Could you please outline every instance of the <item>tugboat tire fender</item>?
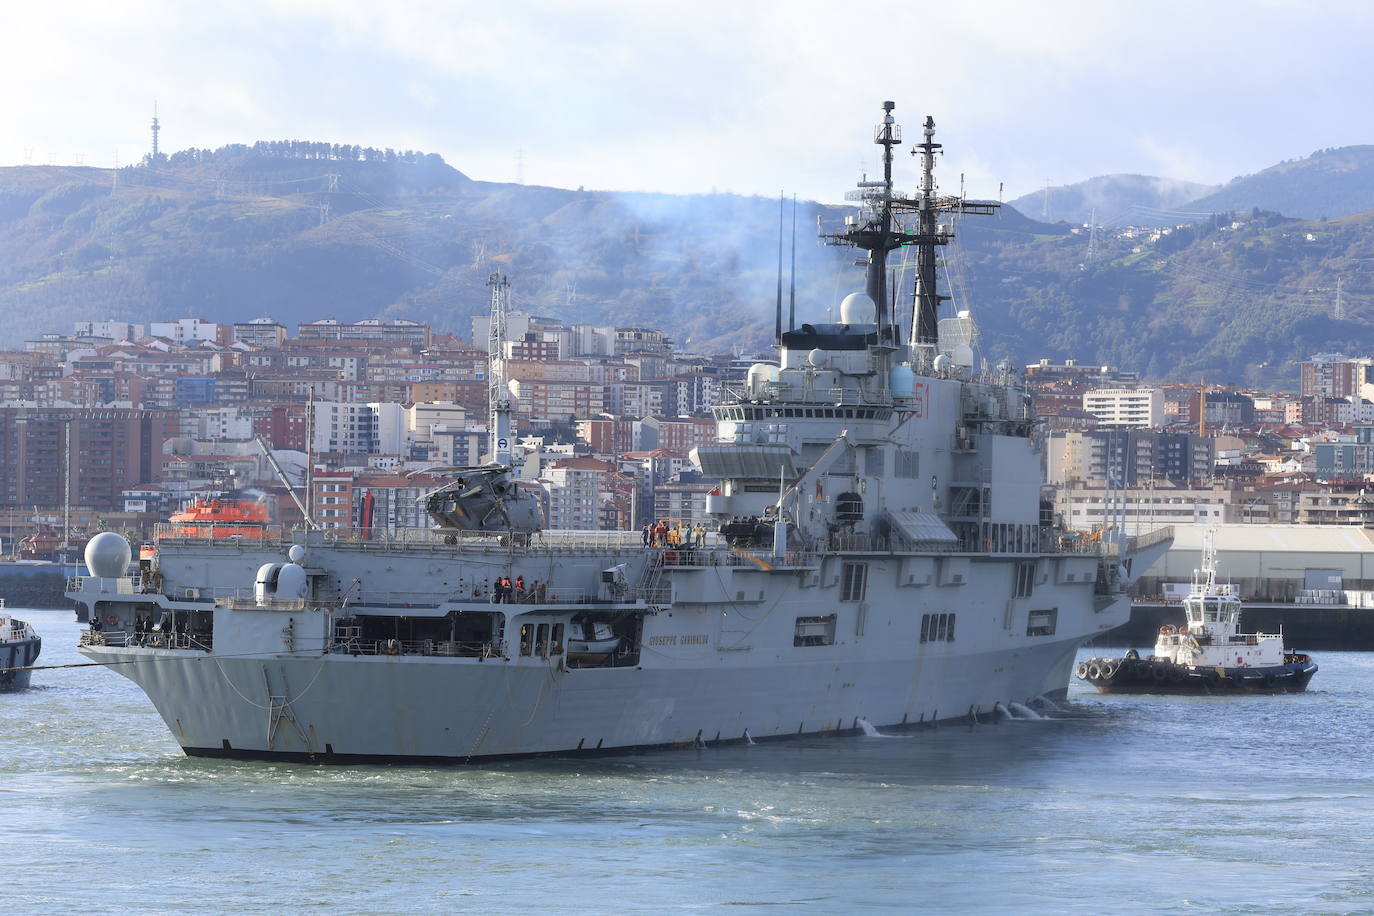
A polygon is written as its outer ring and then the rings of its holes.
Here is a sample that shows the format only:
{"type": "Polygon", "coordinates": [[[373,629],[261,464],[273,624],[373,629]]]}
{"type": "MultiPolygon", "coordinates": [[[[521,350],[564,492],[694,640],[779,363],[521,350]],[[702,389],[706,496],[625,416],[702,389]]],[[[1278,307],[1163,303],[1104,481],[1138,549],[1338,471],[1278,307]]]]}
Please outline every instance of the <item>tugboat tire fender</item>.
{"type": "Polygon", "coordinates": [[[1101,666],[1101,676],[1105,679],[1110,679],[1114,677],[1118,669],[1117,663],[1108,661],[1101,666]]]}
{"type": "Polygon", "coordinates": [[[1266,688],[1270,688],[1274,687],[1277,679],[1274,674],[1266,674],[1263,679],[1263,686],[1266,688]]]}
{"type": "Polygon", "coordinates": [[[1081,679],[1086,679],[1088,676],[1088,666],[1086,662],[1080,662],[1077,667],[1076,672],[1076,676],[1081,679]]]}
{"type": "Polygon", "coordinates": [[[1157,665],[1152,668],[1152,675],[1155,680],[1161,682],[1169,678],[1169,670],[1163,665],[1157,665]]]}
{"type": "Polygon", "coordinates": [[[1168,669],[1168,677],[1171,682],[1180,683],[1187,679],[1187,673],[1180,667],[1174,666],[1168,669]]]}
{"type": "Polygon", "coordinates": [[[1088,665],[1088,679],[1095,680],[1101,677],[1102,673],[1101,668],[1095,663],[1088,665]]]}

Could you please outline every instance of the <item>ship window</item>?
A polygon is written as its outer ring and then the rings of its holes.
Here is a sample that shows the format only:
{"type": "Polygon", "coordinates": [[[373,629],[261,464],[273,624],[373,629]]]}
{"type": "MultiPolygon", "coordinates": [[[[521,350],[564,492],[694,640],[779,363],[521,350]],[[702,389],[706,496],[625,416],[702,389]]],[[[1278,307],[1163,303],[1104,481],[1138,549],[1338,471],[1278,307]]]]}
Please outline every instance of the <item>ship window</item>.
{"type": "Polygon", "coordinates": [[[955,638],[955,614],[949,613],[941,613],[939,614],[924,614],[922,618],[920,639],[921,643],[930,642],[945,641],[952,642],[955,638]]]}
{"type": "Polygon", "coordinates": [[[548,654],[550,624],[540,624],[537,626],[536,647],[536,654],[546,658],[548,654]]]}
{"type": "Polygon", "coordinates": [[[796,617],[794,637],[794,647],[824,646],[833,644],[836,624],[836,614],[822,616],[796,617]]]}
{"type": "Polygon", "coordinates": [[[557,655],[562,655],[564,648],[564,624],[560,623],[554,625],[552,631],[552,644],[550,648],[551,653],[557,655]]]}
{"type": "Polygon", "coordinates": [[[895,452],[895,461],[894,476],[905,479],[916,479],[919,475],[919,453],[910,450],[900,449],[895,452]]]}
{"type": "Polygon", "coordinates": [[[520,631],[520,655],[525,656],[529,656],[533,654],[534,647],[535,633],[533,625],[527,624],[522,624],[520,631]]]}
{"type": "Polygon", "coordinates": [[[1035,569],[1035,561],[1016,563],[1016,577],[1014,597],[1019,598],[1026,598],[1031,596],[1033,589],[1035,569]]]}
{"type": "Polygon", "coordinates": [[[866,582],[867,564],[859,563],[843,563],[841,601],[860,601],[864,599],[866,592],[866,582]]]}
{"type": "Polygon", "coordinates": [[[1030,611],[1028,617],[1027,636],[1049,636],[1055,634],[1057,621],[1057,608],[1037,610],[1030,611]]]}
{"type": "Polygon", "coordinates": [[[867,449],[865,452],[865,475],[873,477],[880,477],[884,475],[885,469],[885,453],[880,449],[867,449]]]}

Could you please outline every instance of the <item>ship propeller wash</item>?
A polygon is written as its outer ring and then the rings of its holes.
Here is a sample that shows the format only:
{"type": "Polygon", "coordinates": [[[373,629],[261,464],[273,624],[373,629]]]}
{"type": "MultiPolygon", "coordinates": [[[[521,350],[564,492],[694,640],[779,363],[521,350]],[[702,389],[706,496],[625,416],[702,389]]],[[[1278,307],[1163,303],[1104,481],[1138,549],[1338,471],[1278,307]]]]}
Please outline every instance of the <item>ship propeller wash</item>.
{"type": "Polygon", "coordinates": [[[778,305],[778,364],[760,363],[715,411],[719,438],[692,458],[719,486],[708,498],[706,545],[645,547],[638,532],[541,531],[540,515],[505,461],[451,472],[455,480],[426,499],[435,527],[400,532],[260,527],[255,538],[180,521],[160,532],[153,576],[123,577],[128,556],[102,534],[92,545],[91,576],[70,581],[68,592],[99,625],[83,634],[79,651],[139,684],[187,754],[321,760],[387,759],[468,762],[500,757],[723,742],[969,719],[1010,704],[1064,695],[1079,645],[1126,620],[1131,579],[1169,546],[1170,531],[1088,545],[1064,542],[1041,515],[1040,470],[1029,398],[1012,367],[977,368],[968,314],[940,318],[936,251],[953,237],[948,215],[992,212],[998,205],[937,194],[933,120],[924,123],[919,192],[907,196],[893,191],[893,152],[902,139],[888,102],[874,138],[882,148],[883,178],[859,184],[859,210],[825,240],[866,251],[866,287],[841,301],[837,320],[784,327],[778,305]],[[888,254],[904,246],[915,249],[916,291],[902,306],[889,295],[888,254]]]}

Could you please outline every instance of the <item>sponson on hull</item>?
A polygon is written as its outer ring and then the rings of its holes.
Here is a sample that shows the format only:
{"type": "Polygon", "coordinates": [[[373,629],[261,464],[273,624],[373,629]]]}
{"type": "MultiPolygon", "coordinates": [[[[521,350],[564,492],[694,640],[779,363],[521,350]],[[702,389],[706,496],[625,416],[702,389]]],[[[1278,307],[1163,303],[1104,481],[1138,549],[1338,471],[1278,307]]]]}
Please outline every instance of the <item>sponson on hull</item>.
{"type": "MultiPolygon", "coordinates": [[[[387,759],[463,762],[501,757],[770,738],[962,719],[1065,692],[1078,645],[1126,620],[1131,577],[1168,548],[1169,531],[1106,546],[1066,544],[1041,517],[1039,463],[1028,396],[1012,367],[978,368],[968,314],[939,319],[936,250],[952,238],[941,214],[991,211],[997,206],[936,193],[934,123],[924,122],[919,193],[907,197],[892,190],[893,150],[902,136],[887,102],[874,139],[882,148],[883,177],[859,184],[860,210],[826,240],[867,251],[866,288],[841,301],[836,320],[799,324],[776,313],[779,364],[759,364],[715,411],[719,439],[693,453],[698,467],[720,484],[706,500],[710,532],[704,544],[645,545],[638,532],[542,531],[538,505],[506,461],[446,472],[454,479],[425,500],[434,528],[408,531],[262,528],[258,537],[227,536],[222,523],[168,527],[158,536],[155,576],[122,578],[127,557],[114,541],[68,592],[102,627],[84,634],[80,651],[139,684],[188,754],[328,760],[387,759]],[[888,292],[887,252],[903,246],[915,248],[917,285],[904,315],[888,292]]],[[[495,457],[509,440],[508,392],[493,385],[495,457]]]]}
{"type": "Polygon", "coordinates": [[[1216,549],[1210,532],[1203,540],[1203,569],[1194,571],[1193,586],[1184,601],[1185,624],[1161,626],[1153,655],[1142,659],[1134,649],[1120,659],[1096,658],[1079,663],[1076,674],[1104,693],[1272,693],[1303,691],[1318,668],[1308,655],[1285,649],[1282,634],[1240,633],[1238,628],[1242,606],[1233,586],[1216,582],[1216,549]]]}

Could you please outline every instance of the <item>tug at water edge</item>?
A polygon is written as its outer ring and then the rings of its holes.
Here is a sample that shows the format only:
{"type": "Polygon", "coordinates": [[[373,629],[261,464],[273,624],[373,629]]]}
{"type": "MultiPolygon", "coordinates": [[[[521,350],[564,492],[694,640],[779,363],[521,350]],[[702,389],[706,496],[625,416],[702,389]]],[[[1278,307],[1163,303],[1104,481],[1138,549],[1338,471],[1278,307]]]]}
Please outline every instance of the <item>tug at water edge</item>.
{"type": "Polygon", "coordinates": [[[867,290],[846,297],[834,323],[776,324],[781,365],[754,365],[745,385],[715,410],[719,441],[694,451],[694,462],[720,486],[707,500],[714,531],[694,546],[646,547],[638,533],[541,531],[532,499],[504,462],[462,470],[426,500],[435,528],[402,532],[255,528],[251,537],[226,532],[226,523],[179,522],[160,531],[154,568],[126,578],[127,548],[101,536],[88,548],[89,577],[71,580],[68,595],[91,613],[79,650],[141,686],[187,754],[327,760],[379,759],[462,762],[500,757],[746,740],[964,719],[1065,693],[1078,646],[1127,619],[1131,578],[1168,548],[1169,530],[1105,546],[1064,543],[1040,515],[1040,470],[1028,397],[1011,367],[976,368],[968,315],[939,320],[935,250],[952,238],[942,214],[991,212],[997,205],[936,194],[934,121],[924,121],[920,191],[908,197],[893,191],[892,160],[902,135],[887,102],[874,141],[883,147],[884,178],[859,185],[860,212],[826,240],[868,252],[867,290]],[[887,252],[913,246],[918,278],[905,329],[887,292],[887,252]],[[513,591],[491,586],[503,578],[527,583],[513,591]]]}
{"type": "Polygon", "coordinates": [[[22,690],[30,686],[31,670],[41,651],[41,639],[29,624],[10,615],[5,610],[4,601],[0,599],[0,691],[22,690]]]}
{"type": "Polygon", "coordinates": [[[1183,603],[1186,621],[1181,627],[1162,625],[1152,656],[1142,659],[1134,649],[1119,659],[1095,658],[1079,663],[1076,676],[1092,684],[1100,693],[1283,693],[1304,691],[1318,667],[1307,654],[1286,650],[1282,634],[1242,633],[1238,630],[1242,604],[1232,585],[1217,583],[1216,550],[1211,533],[1204,538],[1202,568],[1195,571],[1192,586],[1183,603]]]}

